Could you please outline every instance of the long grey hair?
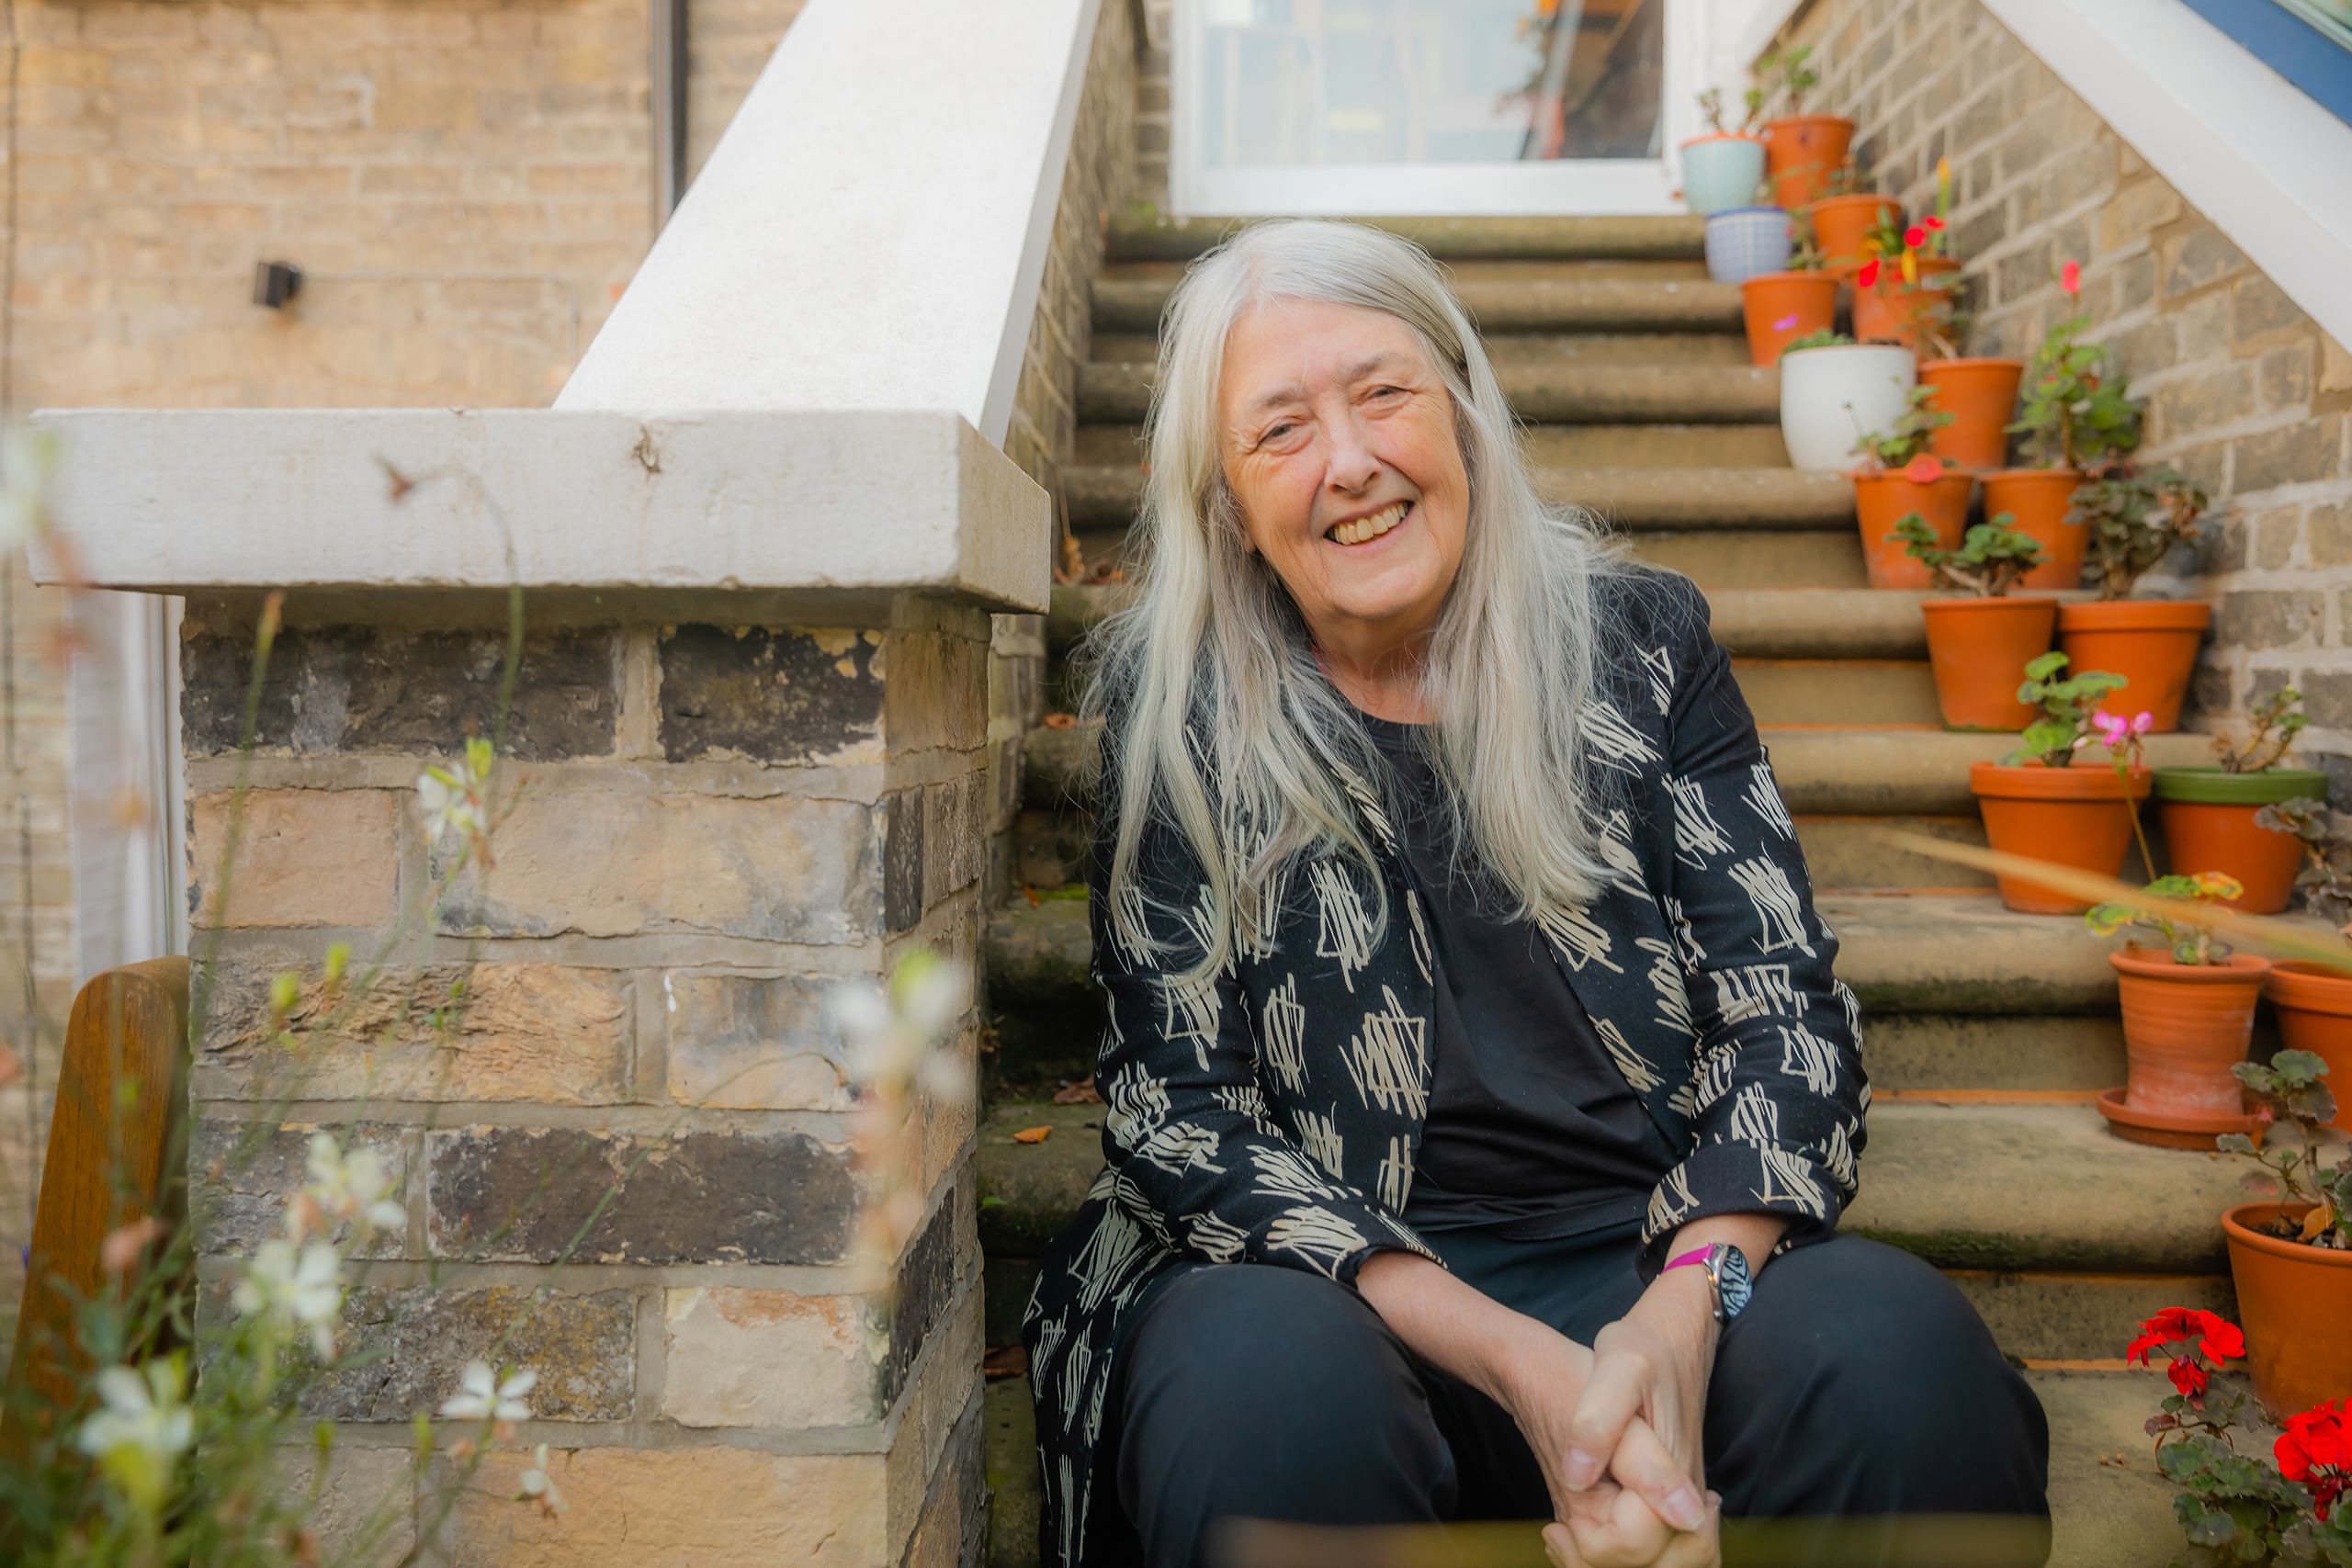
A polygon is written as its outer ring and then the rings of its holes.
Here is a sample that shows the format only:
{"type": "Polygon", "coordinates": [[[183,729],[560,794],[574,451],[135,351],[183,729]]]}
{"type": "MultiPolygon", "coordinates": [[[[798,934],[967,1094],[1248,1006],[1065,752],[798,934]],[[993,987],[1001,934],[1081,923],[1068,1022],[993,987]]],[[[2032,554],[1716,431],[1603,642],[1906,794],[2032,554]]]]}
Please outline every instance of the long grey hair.
{"type": "MultiPolygon", "coordinates": [[[[1228,333],[1250,310],[1270,299],[1317,300],[1381,311],[1411,326],[1451,394],[1470,498],[1463,560],[1431,637],[1420,681],[1436,722],[1430,750],[1454,833],[1520,918],[1550,924],[1604,884],[1601,768],[1589,767],[1585,715],[1610,638],[1600,580],[1630,570],[1585,510],[1549,504],[1538,494],[1522,439],[1478,335],[1430,254],[1400,235],[1344,220],[1289,220],[1257,223],[1231,236],[1191,265],[1166,310],[1147,429],[1148,469],[1129,570],[1136,595],[1090,639],[1086,713],[1116,721],[1107,780],[1118,825],[1109,880],[1114,931],[1136,952],[1152,951],[1137,879],[1138,846],[1155,816],[1179,830],[1203,866],[1204,886],[1185,921],[1204,950],[1181,979],[1197,986],[1234,953],[1270,949],[1290,865],[1302,852],[1334,851],[1371,870],[1375,862],[1347,798],[1348,778],[1372,785],[1385,774],[1360,718],[1320,671],[1293,599],[1262,557],[1248,551],[1240,506],[1223,472],[1218,383],[1228,333]]],[[[1366,940],[1377,941],[1389,913],[1382,895],[1366,940]]]]}

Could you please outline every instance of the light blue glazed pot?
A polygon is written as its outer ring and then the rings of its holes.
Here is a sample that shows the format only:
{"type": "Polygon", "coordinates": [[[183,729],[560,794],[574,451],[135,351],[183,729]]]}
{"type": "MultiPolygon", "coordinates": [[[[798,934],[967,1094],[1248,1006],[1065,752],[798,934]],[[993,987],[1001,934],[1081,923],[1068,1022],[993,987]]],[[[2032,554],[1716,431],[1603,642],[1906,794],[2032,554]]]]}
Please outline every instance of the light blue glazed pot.
{"type": "Polygon", "coordinates": [[[1738,284],[1750,277],[1784,269],[1791,255],[1792,243],[1788,213],[1777,207],[1743,206],[1713,213],[1705,219],[1705,255],[1709,276],[1717,282],[1738,284]]]}
{"type": "Polygon", "coordinates": [[[1756,202],[1765,170],[1765,152],[1762,141],[1756,138],[1725,134],[1704,137],[1686,143],[1681,147],[1683,195],[1690,210],[1702,216],[1756,202]]]}

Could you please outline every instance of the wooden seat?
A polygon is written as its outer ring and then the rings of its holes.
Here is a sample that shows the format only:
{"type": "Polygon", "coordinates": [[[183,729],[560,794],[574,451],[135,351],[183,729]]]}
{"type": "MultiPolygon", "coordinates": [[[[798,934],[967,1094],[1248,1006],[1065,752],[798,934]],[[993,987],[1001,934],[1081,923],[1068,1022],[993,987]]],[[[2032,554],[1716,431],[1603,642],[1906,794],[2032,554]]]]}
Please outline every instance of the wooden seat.
{"type": "Polygon", "coordinates": [[[113,1287],[100,1265],[100,1244],[111,1231],[152,1214],[175,1229],[185,1221],[188,960],[175,955],[122,966],[98,975],[81,987],[70,1012],[16,1337],[0,1411],[0,1458],[28,1452],[35,1421],[74,1398],[87,1366],[74,1329],[75,1304],[113,1287]]]}

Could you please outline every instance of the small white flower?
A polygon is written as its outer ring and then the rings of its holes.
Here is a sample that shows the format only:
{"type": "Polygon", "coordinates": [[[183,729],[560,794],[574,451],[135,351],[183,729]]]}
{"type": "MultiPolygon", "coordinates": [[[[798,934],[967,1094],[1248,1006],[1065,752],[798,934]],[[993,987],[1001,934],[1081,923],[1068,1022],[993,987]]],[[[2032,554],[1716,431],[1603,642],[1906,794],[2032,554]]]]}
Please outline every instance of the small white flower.
{"type": "Polygon", "coordinates": [[[416,785],[429,845],[437,845],[453,831],[463,840],[479,840],[489,828],[484,794],[494,756],[489,740],[476,737],[467,741],[458,759],[450,767],[430,766],[418,777],[416,785]]]}
{"type": "Polygon", "coordinates": [[[314,1241],[297,1253],[293,1241],[276,1239],[261,1244],[232,1292],[233,1305],[245,1315],[262,1314],[310,1328],[313,1347],[322,1361],[334,1355],[334,1327],[342,1304],[342,1260],[334,1246],[314,1241]]]}
{"type": "Polygon", "coordinates": [[[501,1382],[489,1364],[477,1359],[469,1361],[461,1372],[459,1392],[450,1396],[441,1408],[441,1416],[454,1419],[479,1419],[486,1417],[501,1422],[528,1419],[531,1413],[522,1398],[536,1385],[537,1372],[529,1370],[517,1371],[501,1382]]]}
{"type": "Polygon", "coordinates": [[[353,1220],[362,1232],[398,1227],[405,1223],[405,1210],[386,1196],[390,1186],[379,1150],[361,1147],[345,1156],[333,1134],[320,1130],[311,1135],[308,1162],[311,1183],[302,1190],[322,1212],[336,1218],[353,1220]]]}
{"type": "Polygon", "coordinates": [[[167,1492],[172,1462],[193,1445],[193,1416],[184,1401],[180,1363],[176,1357],[149,1362],[141,1373],[124,1366],[108,1367],[98,1374],[96,1384],[103,1404],[82,1426],[75,1439],[83,1451],[98,1458],[107,1472],[143,1511],[153,1512],[167,1492]]]}
{"type": "Polygon", "coordinates": [[[549,1516],[563,1509],[565,1506],[562,1496],[548,1474],[548,1445],[543,1442],[535,1447],[532,1467],[524,1471],[519,1477],[516,1500],[536,1500],[541,1513],[549,1516]]]}

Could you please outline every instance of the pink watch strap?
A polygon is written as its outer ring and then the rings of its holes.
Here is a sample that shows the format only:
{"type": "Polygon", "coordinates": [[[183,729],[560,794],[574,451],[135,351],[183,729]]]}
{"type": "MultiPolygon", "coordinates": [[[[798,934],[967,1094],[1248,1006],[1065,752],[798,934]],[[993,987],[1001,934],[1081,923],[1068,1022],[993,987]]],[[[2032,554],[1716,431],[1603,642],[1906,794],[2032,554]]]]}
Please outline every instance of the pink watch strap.
{"type": "Polygon", "coordinates": [[[1707,1261],[1712,1250],[1712,1247],[1702,1246],[1672,1258],[1664,1267],[1666,1270],[1688,1265],[1702,1265],[1707,1261]]]}

